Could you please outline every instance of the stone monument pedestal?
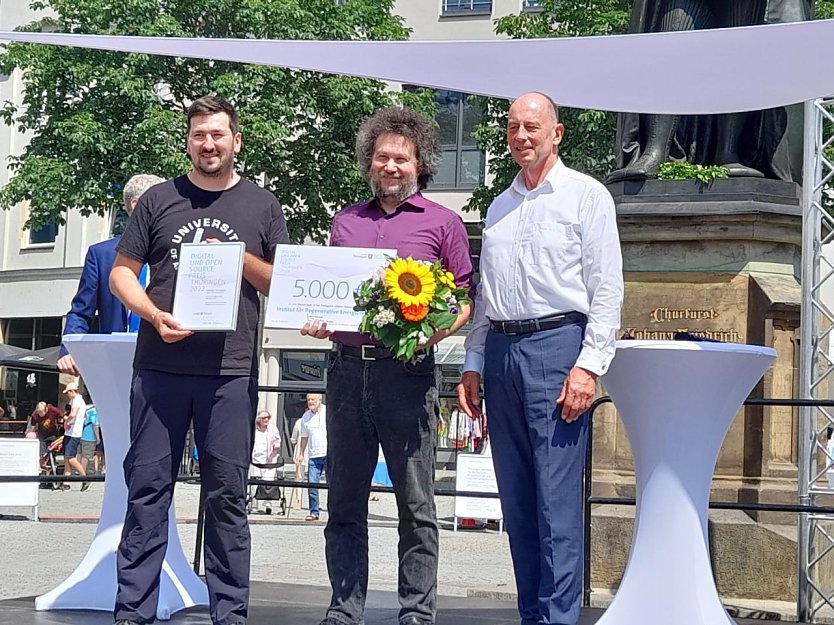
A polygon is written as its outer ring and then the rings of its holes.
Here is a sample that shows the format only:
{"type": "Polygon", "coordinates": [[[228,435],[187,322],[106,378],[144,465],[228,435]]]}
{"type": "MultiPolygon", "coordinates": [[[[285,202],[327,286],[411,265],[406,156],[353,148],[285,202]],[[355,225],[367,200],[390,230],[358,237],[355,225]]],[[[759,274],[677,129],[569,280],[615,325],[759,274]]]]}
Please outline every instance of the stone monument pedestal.
{"type": "MultiPolygon", "coordinates": [[[[621,333],[637,339],[673,339],[675,332],[684,331],[711,339],[775,347],[778,358],[752,396],[787,399],[796,396],[798,351],[797,333],[800,311],[801,213],[798,184],[765,179],[735,178],[704,184],[694,180],[623,182],[608,186],[616,202],[624,262],[625,294],[621,333]]],[[[779,407],[745,407],[736,416],[721,450],[712,484],[712,499],[752,502],[796,502],[796,409],[779,407]]],[[[611,408],[597,412],[595,447],[595,492],[607,496],[633,496],[633,472],[630,450],[623,430],[611,408]]],[[[768,513],[750,516],[767,522],[796,523],[796,515],[768,513]]]]}
{"type": "MultiPolygon", "coordinates": [[[[798,386],[801,242],[801,213],[798,184],[762,179],[722,179],[705,186],[697,181],[668,181],[622,182],[608,186],[616,202],[624,262],[625,294],[621,334],[640,339],[671,339],[679,330],[723,341],[775,347],[778,357],[750,396],[785,399],[796,397],[798,386]]],[[[711,499],[738,502],[796,502],[798,410],[784,407],[745,407],[736,414],[721,449],[711,485],[711,499]]],[[[717,587],[721,596],[795,601],[796,514],[724,512],[710,517],[709,538],[717,587]]],[[[610,403],[596,411],[594,427],[594,495],[631,498],[635,495],[633,461],[623,426],[610,403]]],[[[616,588],[621,578],[633,523],[633,508],[605,506],[594,510],[592,585],[596,588],[616,588]]]]}

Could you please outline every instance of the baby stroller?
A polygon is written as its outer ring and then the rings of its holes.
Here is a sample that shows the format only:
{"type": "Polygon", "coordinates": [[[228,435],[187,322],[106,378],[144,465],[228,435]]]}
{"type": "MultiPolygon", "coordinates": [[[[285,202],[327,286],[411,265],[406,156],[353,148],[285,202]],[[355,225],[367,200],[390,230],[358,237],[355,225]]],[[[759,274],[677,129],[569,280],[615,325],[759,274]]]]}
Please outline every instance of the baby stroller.
{"type": "Polygon", "coordinates": [[[250,485],[247,498],[247,513],[251,514],[254,511],[259,509],[258,503],[263,502],[265,514],[271,514],[274,507],[279,507],[281,515],[286,515],[287,501],[277,481],[278,477],[278,469],[283,467],[283,460],[279,458],[277,463],[260,464],[262,463],[250,463],[250,478],[255,478],[267,481],[275,481],[275,484],[261,485],[250,485]]]}
{"type": "MultiPolygon", "coordinates": [[[[57,457],[63,450],[63,436],[59,436],[46,444],[46,450],[40,458],[40,467],[42,472],[46,475],[58,475],[58,464],[57,457]]],[[[61,487],[59,483],[42,483],[41,488],[54,489],[61,487]]]]}

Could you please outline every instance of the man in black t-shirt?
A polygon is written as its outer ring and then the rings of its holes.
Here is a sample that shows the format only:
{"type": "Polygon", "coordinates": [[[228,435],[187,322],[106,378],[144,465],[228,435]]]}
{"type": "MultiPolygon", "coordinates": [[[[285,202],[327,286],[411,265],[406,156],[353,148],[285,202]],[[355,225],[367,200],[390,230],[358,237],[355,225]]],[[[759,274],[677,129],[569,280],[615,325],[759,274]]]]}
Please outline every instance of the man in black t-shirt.
{"type": "Polygon", "coordinates": [[[246,622],[249,590],[250,538],[245,505],[245,489],[257,401],[257,329],[260,310],[258,292],[268,293],[275,245],[289,242],[286,222],[275,196],[239,176],[233,168],[241,143],[237,113],[230,103],[219,97],[203,97],[189,106],[186,148],[193,168],[188,174],[153,187],[143,195],[118,246],[118,255],[110,277],[111,289],[128,308],[142,318],[137,341],[131,397],[131,446],[124,464],[128,490],[128,507],[117,559],[118,588],[114,613],[117,625],[142,625],[155,620],[168,531],[168,511],[189,425],[192,421],[201,463],[201,479],[206,512],[205,557],[212,623],[216,625],[238,625],[246,622]],[[244,241],[246,248],[235,332],[184,330],[171,313],[181,243],[244,241]],[[144,263],[149,264],[150,278],[147,290],[139,286],[138,277],[144,263]]]}

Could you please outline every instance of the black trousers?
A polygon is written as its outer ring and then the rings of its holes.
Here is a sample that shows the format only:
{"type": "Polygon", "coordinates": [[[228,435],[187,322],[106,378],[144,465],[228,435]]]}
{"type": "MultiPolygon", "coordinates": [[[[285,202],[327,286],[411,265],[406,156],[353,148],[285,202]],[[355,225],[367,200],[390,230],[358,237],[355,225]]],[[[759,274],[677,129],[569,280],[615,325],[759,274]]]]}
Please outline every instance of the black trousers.
{"type": "Polygon", "coordinates": [[[362,623],[368,582],[368,498],[381,444],[395,492],[399,519],[398,559],[399,563],[398,588],[401,622],[431,625],[435,622],[439,539],[433,490],[438,398],[433,355],[418,363],[408,364],[392,359],[370,361],[334,354],[329,365],[327,382],[328,478],[329,487],[328,520],[325,530],[326,558],[332,590],[331,603],[326,615],[340,624],[351,625],[362,623]]]}
{"type": "Polygon", "coordinates": [[[118,585],[114,618],[151,624],[156,617],[161,571],[167,546],[169,509],[184,447],[187,430],[193,419],[196,442],[200,457],[202,493],[205,505],[205,537],[204,556],[212,622],[216,625],[233,625],[246,622],[249,593],[250,537],[245,502],[247,473],[250,459],[257,399],[257,383],[251,376],[206,376],[173,374],[149,370],[136,370],[132,382],[130,415],[131,445],[124,464],[128,493],[128,507],[117,557],[118,585]]]}

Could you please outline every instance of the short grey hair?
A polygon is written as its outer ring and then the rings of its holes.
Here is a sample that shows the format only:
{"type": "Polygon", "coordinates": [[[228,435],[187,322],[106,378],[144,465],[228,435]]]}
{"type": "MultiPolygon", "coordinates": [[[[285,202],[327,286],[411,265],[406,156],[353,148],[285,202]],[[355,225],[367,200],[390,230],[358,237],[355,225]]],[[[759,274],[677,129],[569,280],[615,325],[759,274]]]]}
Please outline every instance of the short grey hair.
{"type": "Polygon", "coordinates": [[[265,409],[262,409],[258,411],[257,416],[258,419],[264,416],[271,419],[271,415],[269,411],[265,409]]]}
{"type": "Polygon", "coordinates": [[[420,190],[425,189],[436,172],[441,154],[441,150],[437,131],[432,121],[422,114],[410,108],[389,107],[380,110],[363,122],[357,134],[355,149],[361,175],[368,181],[376,142],[380,136],[388,134],[406,137],[414,143],[418,162],[417,182],[420,190]]]}
{"type": "Polygon", "coordinates": [[[164,181],[164,178],[156,175],[143,173],[135,175],[128,180],[124,187],[123,194],[123,201],[126,211],[130,214],[132,210],[131,206],[132,200],[137,200],[151,187],[164,181]]]}

